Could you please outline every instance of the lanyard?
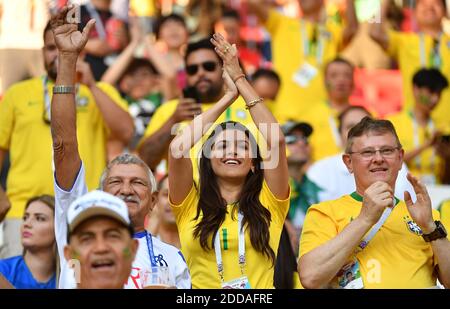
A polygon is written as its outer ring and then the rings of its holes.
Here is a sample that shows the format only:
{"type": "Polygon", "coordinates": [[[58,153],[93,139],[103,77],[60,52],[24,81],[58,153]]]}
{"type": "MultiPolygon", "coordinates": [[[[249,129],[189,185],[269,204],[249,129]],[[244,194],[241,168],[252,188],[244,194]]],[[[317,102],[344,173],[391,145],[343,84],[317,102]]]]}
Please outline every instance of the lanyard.
{"type": "Polygon", "coordinates": [[[103,40],[106,39],[106,32],[105,27],[97,11],[90,2],[87,2],[86,4],[86,8],[90,16],[95,19],[96,23],[95,24],[96,30],[99,36],[99,38],[103,40]]]}
{"type": "MultiPolygon", "coordinates": [[[[440,55],[440,49],[442,42],[442,32],[439,36],[437,48],[433,46],[433,48],[430,55],[429,64],[434,68],[438,68],[442,67],[442,59],[440,55]]],[[[426,57],[425,44],[425,37],[423,33],[421,33],[419,37],[420,39],[420,57],[421,67],[426,67],[427,65],[426,57]]]]}
{"type": "MultiPolygon", "coordinates": [[[[335,118],[334,115],[330,115],[328,119],[328,120],[332,135],[336,145],[340,148],[342,147],[342,143],[340,137],[340,135],[337,123],[335,118]]],[[[330,102],[328,100],[327,102],[328,106],[331,106],[330,102]]],[[[331,112],[332,114],[332,111],[331,112]]]]}
{"type": "MultiPolygon", "coordinates": [[[[416,148],[420,146],[419,134],[419,130],[417,122],[413,114],[411,114],[412,121],[413,127],[413,131],[414,147],[416,148]]],[[[435,151],[433,147],[432,151],[432,155],[430,158],[430,167],[431,171],[434,171],[435,157],[435,151]]],[[[434,125],[431,119],[428,122],[426,130],[431,134],[433,133],[434,129],[434,125]]],[[[421,156],[419,153],[414,160],[415,164],[418,169],[420,169],[422,165],[421,162],[421,156]]]]}
{"type": "Polygon", "coordinates": [[[51,119],[51,102],[49,94],[47,85],[48,81],[48,77],[45,75],[43,76],[42,77],[42,81],[44,93],[44,103],[45,107],[44,114],[46,118],[49,122],[51,119]]]}
{"type": "Polygon", "coordinates": [[[142,238],[145,234],[147,246],[150,259],[150,260],[152,267],[156,267],[156,260],[154,256],[153,246],[152,237],[150,233],[146,231],[144,231],[142,232],[134,233],[133,238],[142,238]]]}
{"type": "Polygon", "coordinates": [[[231,119],[231,109],[229,106],[226,110],[226,121],[230,121],[231,119]]]}
{"type": "MultiPolygon", "coordinates": [[[[311,53],[312,52],[311,43],[307,34],[305,21],[301,19],[300,23],[301,31],[301,36],[304,57],[307,58],[311,53]]],[[[319,67],[322,64],[323,60],[324,49],[324,45],[323,26],[319,25],[318,28],[318,40],[316,48],[316,63],[319,67]]]]}
{"type": "MultiPolygon", "coordinates": [[[[366,247],[383,225],[384,224],[394,208],[396,204],[397,199],[395,197],[394,200],[393,207],[386,207],[383,213],[378,221],[371,229],[361,241],[357,248],[355,250],[355,254],[360,252],[366,247]]],[[[352,195],[358,195],[355,191],[352,195]]]]}
{"type": "MultiPolygon", "coordinates": [[[[245,240],[244,231],[242,225],[243,216],[241,212],[238,212],[238,244],[239,258],[238,262],[241,270],[241,274],[244,275],[244,268],[246,263],[245,252],[245,240]]],[[[217,267],[221,281],[224,282],[224,270],[221,249],[219,231],[217,231],[215,238],[214,245],[217,267]]]]}

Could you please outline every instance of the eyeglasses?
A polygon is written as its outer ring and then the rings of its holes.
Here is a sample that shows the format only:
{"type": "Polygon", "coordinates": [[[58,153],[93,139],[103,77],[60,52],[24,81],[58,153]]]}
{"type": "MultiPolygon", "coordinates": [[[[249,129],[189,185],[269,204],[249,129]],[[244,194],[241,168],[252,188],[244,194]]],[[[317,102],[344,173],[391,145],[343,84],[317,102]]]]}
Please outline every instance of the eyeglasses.
{"type": "Polygon", "coordinates": [[[293,144],[299,141],[302,141],[307,144],[308,142],[308,138],[304,136],[292,135],[288,135],[284,137],[287,145],[293,144]]]}
{"type": "Polygon", "coordinates": [[[186,68],[186,70],[187,74],[192,76],[193,75],[197,74],[200,64],[204,70],[209,72],[213,72],[215,71],[218,64],[219,63],[211,61],[207,61],[199,64],[188,65],[186,68]]]}
{"type": "Polygon", "coordinates": [[[396,155],[396,150],[400,149],[400,147],[384,147],[386,148],[376,149],[369,149],[358,152],[350,152],[347,154],[357,154],[361,155],[362,158],[367,159],[373,159],[378,151],[382,157],[387,158],[392,158],[396,155]]]}

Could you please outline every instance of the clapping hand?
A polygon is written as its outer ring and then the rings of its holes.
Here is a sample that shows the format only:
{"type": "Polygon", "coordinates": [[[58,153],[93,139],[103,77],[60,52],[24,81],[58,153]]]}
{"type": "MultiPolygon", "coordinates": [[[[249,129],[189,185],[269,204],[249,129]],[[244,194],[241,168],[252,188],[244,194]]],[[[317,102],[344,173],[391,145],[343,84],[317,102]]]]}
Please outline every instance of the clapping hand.
{"type": "Polygon", "coordinates": [[[240,76],[244,74],[239,64],[238,57],[238,52],[235,44],[231,45],[231,44],[227,42],[221,34],[214,34],[211,40],[212,44],[215,46],[215,50],[219,57],[223,60],[224,68],[234,82],[240,76]]]}

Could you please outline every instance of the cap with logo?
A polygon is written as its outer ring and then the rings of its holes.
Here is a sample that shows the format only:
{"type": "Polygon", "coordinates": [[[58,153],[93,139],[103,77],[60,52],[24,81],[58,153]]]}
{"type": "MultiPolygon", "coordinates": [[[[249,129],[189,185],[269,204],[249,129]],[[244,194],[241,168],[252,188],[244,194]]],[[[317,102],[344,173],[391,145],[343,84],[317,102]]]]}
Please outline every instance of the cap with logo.
{"type": "Polygon", "coordinates": [[[67,214],[67,220],[69,228],[69,232],[73,232],[78,225],[86,220],[96,216],[104,216],[109,217],[118,221],[127,227],[129,227],[131,223],[128,212],[127,206],[123,200],[103,191],[96,190],[88,193],[78,198],[69,206],[67,214]]]}

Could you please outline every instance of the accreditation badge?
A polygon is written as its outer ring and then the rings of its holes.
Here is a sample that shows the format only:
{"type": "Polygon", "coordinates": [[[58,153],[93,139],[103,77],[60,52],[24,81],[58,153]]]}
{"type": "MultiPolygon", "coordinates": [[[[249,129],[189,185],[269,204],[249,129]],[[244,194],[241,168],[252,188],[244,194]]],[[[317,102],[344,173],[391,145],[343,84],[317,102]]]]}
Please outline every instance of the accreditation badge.
{"type": "Polygon", "coordinates": [[[225,282],[222,283],[222,289],[251,289],[247,276],[242,276],[240,278],[225,282]]]}
{"type": "Polygon", "coordinates": [[[313,79],[317,76],[319,72],[317,68],[309,63],[308,62],[304,62],[304,64],[294,73],[293,77],[293,81],[301,87],[304,88],[308,87],[313,79]]]}
{"type": "Polygon", "coordinates": [[[364,288],[363,281],[361,276],[359,264],[357,260],[355,260],[350,263],[344,266],[339,272],[337,276],[338,284],[339,284],[339,288],[344,289],[360,289],[364,288]]]}

